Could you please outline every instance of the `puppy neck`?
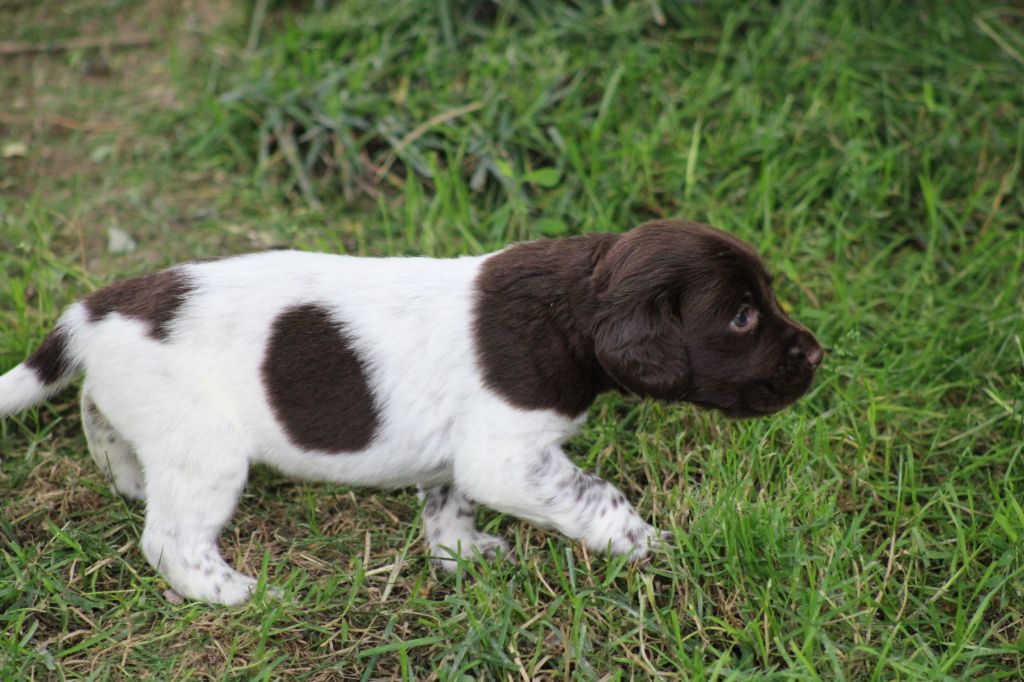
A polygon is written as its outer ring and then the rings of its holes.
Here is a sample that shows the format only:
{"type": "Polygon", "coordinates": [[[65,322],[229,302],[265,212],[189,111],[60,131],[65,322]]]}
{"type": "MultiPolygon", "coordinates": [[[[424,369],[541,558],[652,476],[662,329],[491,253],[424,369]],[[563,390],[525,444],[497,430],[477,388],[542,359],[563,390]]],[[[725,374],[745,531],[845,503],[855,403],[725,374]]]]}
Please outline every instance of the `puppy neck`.
{"type": "Polygon", "coordinates": [[[594,234],[556,240],[544,240],[513,245],[486,258],[476,281],[476,300],[474,308],[474,330],[478,360],[487,386],[516,406],[526,409],[551,409],[574,418],[584,412],[599,393],[613,386],[595,358],[592,329],[596,308],[592,277],[596,265],[619,237],[611,234],[594,234]]]}

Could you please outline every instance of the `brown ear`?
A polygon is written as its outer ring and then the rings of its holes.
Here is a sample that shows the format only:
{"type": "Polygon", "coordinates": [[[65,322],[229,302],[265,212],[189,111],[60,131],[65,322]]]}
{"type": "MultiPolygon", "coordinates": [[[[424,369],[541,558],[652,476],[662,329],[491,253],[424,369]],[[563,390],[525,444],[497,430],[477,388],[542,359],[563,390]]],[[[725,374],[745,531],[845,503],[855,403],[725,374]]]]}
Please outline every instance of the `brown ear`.
{"type": "Polygon", "coordinates": [[[627,301],[618,301],[605,308],[606,313],[595,325],[594,335],[596,356],[603,369],[620,387],[635,394],[663,399],[679,399],[685,394],[689,379],[689,364],[681,334],[680,320],[662,306],[653,303],[643,304],[627,301]]]}
{"type": "Polygon", "coordinates": [[[595,312],[592,329],[596,358],[609,377],[623,389],[641,395],[665,399],[682,399],[689,384],[690,374],[679,304],[684,293],[687,265],[693,259],[689,227],[670,222],[645,224],[621,236],[595,267],[593,279],[595,312]]]}

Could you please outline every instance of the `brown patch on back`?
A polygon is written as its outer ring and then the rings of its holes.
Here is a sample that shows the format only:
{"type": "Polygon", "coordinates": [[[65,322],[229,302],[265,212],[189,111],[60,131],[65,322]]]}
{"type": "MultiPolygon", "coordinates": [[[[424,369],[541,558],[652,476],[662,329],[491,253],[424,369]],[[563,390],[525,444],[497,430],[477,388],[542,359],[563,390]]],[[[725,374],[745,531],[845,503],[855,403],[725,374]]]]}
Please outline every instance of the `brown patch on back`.
{"type": "Polygon", "coordinates": [[[72,370],[72,364],[66,354],[67,335],[61,328],[57,327],[50,332],[39,347],[32,353],[25,363],[29,367],[34,370],[41,383],[49,385],[65,377],[72,370]]]}
{"type": "Polygon", "coordinates": [[[596,264],[618,238],[614,235],[600,234],[519,244],[507,248],[484,261],[476,282],[477,294],[474,312],[477,357],[487,386],[515,406],[526,409],[551,409],[573,418],[586,410],[598,393],[611,387],[594,354],[591,330],[594,307],[591,277],[596,264]]]}
{"type": "Polygon", "coordinates": [[[175,268],[115,283],[96,292],[86,298],[84,302],[88,312],[90,322],[97,322],[113,312],[146,322],[150,325],[149,335],[156,340],[165,340],[169,334],[172,321],[179,310],[195,287],[186,274],[179,269],[175,268]]]}
{"type": "Polygon", "coordinates": [[[272,409],[293,444],[304,449],[328,452],[355,452],[367,448],[375,434],[379,421],[365,366],[340,324],[333,320],[327,308],[314,304],[306,304],[286,310],[274,321],[262,369],[264,386],[272,409]]]}

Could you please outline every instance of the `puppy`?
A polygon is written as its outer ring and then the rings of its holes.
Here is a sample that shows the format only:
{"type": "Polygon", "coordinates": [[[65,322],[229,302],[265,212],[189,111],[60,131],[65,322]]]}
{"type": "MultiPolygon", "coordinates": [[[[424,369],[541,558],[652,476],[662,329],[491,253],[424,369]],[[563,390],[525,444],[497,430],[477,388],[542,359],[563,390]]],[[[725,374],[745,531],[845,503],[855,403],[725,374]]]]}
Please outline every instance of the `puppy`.
{"type": "Polygon", "coordinates": [[[424,500],[424,528],[432,555],[451,568],[455,557],[489,557],[508,548],[504,540],[475,530],[475,509],[481,504],[581,540],[591,549],[641,557],[661,534],[641,518],[616,487],[574,465],[560,447],[581,425],[595,396],[609,390],[714,408],[734,418],[770,414],[793,402],[807,390],[824,353],[811,333],[784,314],[772,292],[770,276],[753,248],[731,235],[693,222],[669,220],[644,224],[624,234],[600,234],[517,244],[488,255],[453,259],[355,257],[276,251],[188,264],[109,286],[70,306],[36,352],[0,378],[0,415],[21,411],[55,394],[83,371],[82,421],[90,452],[118,493],[147,503],[142,553],[178,594],[194,599],[231,605],[246,600],[256,583],[221,559],[217,536],[233,512],[251,464],[258,461],[302,479],[391,488],[418,485],[424,500]]]}

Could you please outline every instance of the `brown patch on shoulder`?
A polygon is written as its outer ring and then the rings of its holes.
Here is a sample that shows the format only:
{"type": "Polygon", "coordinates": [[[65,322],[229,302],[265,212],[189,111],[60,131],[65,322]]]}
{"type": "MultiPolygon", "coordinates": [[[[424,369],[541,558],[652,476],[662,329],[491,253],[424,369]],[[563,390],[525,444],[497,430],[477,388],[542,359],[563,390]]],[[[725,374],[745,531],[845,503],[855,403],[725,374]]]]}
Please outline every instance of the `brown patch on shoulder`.
{"type": "Polygon", "coordinates": [[[591,278],[596,264],[618,238],[614,235],[598,234],[559,240],[547,240],[514,245],[486,259],[477,278],[474,323],[477,358],[487,386],[515,406],[525,409],[551,409],[572,418],[586,411],[598,393],[611,387],[595,357],[591,332],[594,303],[591,278]]]}
{"type": "Polygon", "coordinates": [[[261,370],[265,389],[272,409],[293,444],[304,449],[328,452],[355,452],[365,449],[370,443],[379,425],[379,418],[369,384],[365,365],[341,325],[333,320],[327,308],[314,304],[306,304],[283,311],[274,322],[261,370]]]}
{"type": "Polygon", "coordinates": [[[153,339],[164,340],[169,335],[171,322],[195,286],[179,267],[115,283],[90,295],[84,302],[89,314],[89,322],[97,322],[113,312],[146,322],[150,325],[149,334],[153,339]]]}
{"type": "Polygon", "coordinates": [[[67,355],[67,336],[63,329],[57,327],[50,332],[39,347],[30,355],[25,364],[35,372],[41,383],[49,385],[65,377],[71,370],[71,363],[67,355]]]}

